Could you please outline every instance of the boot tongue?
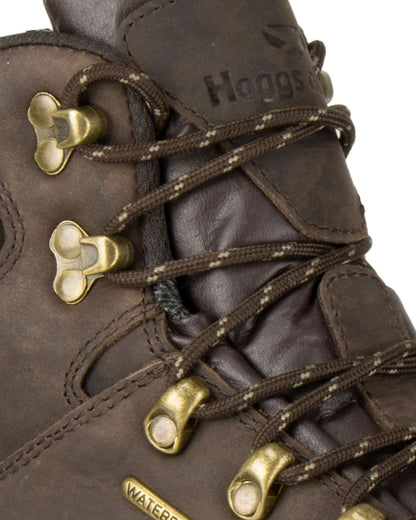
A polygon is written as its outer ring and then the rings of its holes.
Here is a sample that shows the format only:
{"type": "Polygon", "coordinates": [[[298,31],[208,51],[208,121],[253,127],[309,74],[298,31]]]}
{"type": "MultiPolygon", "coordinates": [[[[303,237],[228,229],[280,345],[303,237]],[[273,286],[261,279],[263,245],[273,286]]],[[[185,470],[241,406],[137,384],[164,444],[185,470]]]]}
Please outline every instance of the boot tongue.
{"type": "MultiPolygon", "coordinates": [[[[232,121],[268,112],[272,110],[297,106],[324,106],[325,101],[308,49],[306,41],[287,0],[256,0],[254,9],[252,0],[159,0],[146,3],[127,17],[121,25],[119,32],[119,44],[141,69],[155,79],[166,92],[174,109],[199,127],[232,121]]],[[[325,131],[288,147],[259,158],[244,166],[243,170],[298,231],[315,240],[342,243],[357,241],[367,235],[361,204],[346,167],[344,155],[333,132],[325,131]]]]}
{"type": "Polygon", "coordinates": [[[201,118],[212,123],[220,123],[243,118],[275,109],[297,106],[325,104],[320,85],[313,68],[306,41],[287,0],[257,0],[254,10],[252,0],[223,0],[219,1],[193,0],[169,1],[147,2],[128,17],[121,26],[120,43],[140,67],[160,84],[175,102],[201,118]]]}

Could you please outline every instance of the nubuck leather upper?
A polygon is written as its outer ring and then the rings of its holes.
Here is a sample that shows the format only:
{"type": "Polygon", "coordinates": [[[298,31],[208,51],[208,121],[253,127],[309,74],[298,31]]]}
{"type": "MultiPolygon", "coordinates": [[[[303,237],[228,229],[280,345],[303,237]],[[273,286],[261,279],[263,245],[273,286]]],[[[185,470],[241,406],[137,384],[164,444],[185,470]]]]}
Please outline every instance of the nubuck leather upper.
{"type": "Polygon", "coordinates": [[[332,84],[324,68],[325,47],[321,42],[308,42],[286,0],[44,0],[54,28],[0,39],[0,386],[0,498],[2,519],[13,520],[60,518],[195,520],[265,519],[310,520],[402,520],[416,517],[416,426],[415,331],[395,294],[387,288],[364,258],[371,245],[361,203],[344,161],[354,142],[354,126],[346,106],[331,106],[332,84]]]}

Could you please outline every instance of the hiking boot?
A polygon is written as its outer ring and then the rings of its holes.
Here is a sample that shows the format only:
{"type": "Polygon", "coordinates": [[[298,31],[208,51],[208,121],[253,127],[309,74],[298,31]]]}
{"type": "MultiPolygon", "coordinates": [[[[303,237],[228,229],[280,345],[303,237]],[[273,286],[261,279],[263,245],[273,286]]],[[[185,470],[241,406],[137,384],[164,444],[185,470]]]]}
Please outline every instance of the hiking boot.
{"type": "Polygon", "coordinates": [[[328,106],[332,92],[330,77],[323,71],[325,48],[321,42],[308,43],[287,1],[251,0],[124,0],[44,0],[55,29],[0,39],[1,137],[0,191],[1,383],[1,510],[7,520],[66,518],[194,520],[228,519],[349,520],[403,520],[416,516],[416,427],[415,332],[396,295],[386,287],[364,258],[371,245],[362,206],[344,161],[354,142],[354,125],[345,106],[328,106]]]}

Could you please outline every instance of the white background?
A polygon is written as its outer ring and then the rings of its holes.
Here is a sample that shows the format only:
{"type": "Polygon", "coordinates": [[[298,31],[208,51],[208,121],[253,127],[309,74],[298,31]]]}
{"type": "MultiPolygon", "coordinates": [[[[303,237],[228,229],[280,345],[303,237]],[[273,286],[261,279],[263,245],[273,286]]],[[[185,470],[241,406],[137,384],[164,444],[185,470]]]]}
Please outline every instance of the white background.
{"type": "MultiPolygon", "coordinates": [[[[335,87],[334,103],[348,104],[357,128],[357,143],[348,160],[354,181],[366,206],[368,223],[374,246],[368,257],[385,281],[399,293],[412,319],[416,322],[415,268],[416,238],[415,233],[416,135],[414,122],[416,118],[416,58],[416,13],[412,2],[405,0],[388,1],[377,0],[292,0],[293,9],[309,40],[320,39],[326,43],[328,51],[325,69],[331,74],[335,87]]],[[[12,2],[0,0],[0,35],[6,35],[50,26],[41,0],[16,0],[12,2]]]]}

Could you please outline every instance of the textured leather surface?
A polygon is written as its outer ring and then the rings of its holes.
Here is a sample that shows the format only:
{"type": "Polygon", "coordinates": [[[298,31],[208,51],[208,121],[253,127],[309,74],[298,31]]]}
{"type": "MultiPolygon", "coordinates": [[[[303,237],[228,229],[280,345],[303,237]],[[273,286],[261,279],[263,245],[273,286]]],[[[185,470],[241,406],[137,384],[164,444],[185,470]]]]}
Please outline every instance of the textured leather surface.
{"type": "Polygon", "coordinates": [[[235,0],[213,3],[202,0],[155,0],[147,2],[124,20],[120,29],[120,47],[125,48],[147,73],[156,79],[162,88],[206,121],[217,124],[250,116],[276,109],[302,105],[324,106],[325,102],[314,70],[305,39],[296,21],[288,1],[258,0],[257,9],[248,9],[251,0],[235,0]]]}
{"type": "MultiPolygon", "coordinates": [[[[271,375],[291,367],[304,366],[306,360],[313,362],[333,357],[336,353],[335,344],[327,329],[316,299],[318,286],[312,285],[295,292],[277,304],[266,314],[235,333],[229,341],[234,347],[224,346],[211,358],[219,369],[241,387],[261,375],[271,375]]],[[[197,252],[272,239],[286,240],[299,238],[299,234],[243,173],[237,172],[171,205],[169,216],[171,236],[175,254],[180,257],[197,252]]],[[[247,268],[227,269],[185,281],[182,292],[193,309],[205,312],[210,320],[226,311],[275,273],[276,267],[264,265],[247,268]]],[[[311,446],[316,453],[323,452],[337,442],[347,442],[373,431],[377,427],[354,396],[345,396],[344,406],[339,402],[313,417],[320,423],[320,430],[312,421],[307,429],[302,431],[302,441],[311,446]],[[332,441],[324,436],[325,431],[332,437],[332,441]]],[[[315,493],[302,497],[300,489],[293,493],[293,501],[283,517],[291,518],[295,503],[299,509],[294,519],[311,518],[315,496],[319,496],[321,506],[325,505],[325,512],[317,509],[317,518],[337,518],[339,505],[316,488],[315,493]]],[[[167,163],[165,173],[166,180],[183,174],[196,164],[205,161],[211,152],[206,155],[176,158],[167,163]]],[[[98,449],[90,466],[83,468],[83,474],[73,487],[87,500],[92,495],[86,491],[84,484],[89,475],[95,476],[93,483],[86,486],[93,494],[99,478],[94,468],[100,456],[98,449]]],[[[414,497],[414,483],[406,474],[391,485],[393,491],[411,510],[414,497]]],[[[191,126],[182,119],[172,121],[169,131],[172,136],[193,130],[191,126]]],[[[82,447],[71,445],[61,461],[54,462],[51,454],[50,467],[58,468],[82,447]]],[[[103,426],[94,431],[92,445],[107,437],[111,438],[112,433],[103,426]]],[[[395,510],[401,519],[411,513],[387,497],[391,511],[395,510]]],[[[328,148],[324,145],[323,150],[312,164],[328,159],[332,143],[328,148]]],[[[127,420],[124,416],[115,418],[108,429],[117,428],[127,420]]],[[[93,33],[98,27],[87,23],[79,29],[93,33]]],[[[210,468],[212,448],[203,447],[207,454],[206,465],[210,468]]],[[[101,481],[111,482],[112,474],[99,467],[104,473],[101,481]]],[[[130,437],[126,437],[127,445],[141,450],[130,437]]],[[[311,160],[297,163],[298,168],[310,167],[311,160]]],[[[125,460],[131,455],[122,451],[116,461],[125,460]]],[[[299,155],[292,149],[291,160],[298,160],[299,155]]],[[[283,404],[274,403],[268,411],[272,411],[283,404]]],[[[342,233],[337,238],[353,239],[342,233]]],[[[311,192],[303,191],[306,200],[311,192]]],[[[325,207],[320,209],[325,214],[329,210],[325,207]]],[[[279,164],[282,154],[274,160],[279,164]]],[[[90,459],[82,452],[88,465],[90,459]]],[[[248,447],[242,440],[240,447],[248,447]]],[[[216,472],[221,475],[222,465],[216,472]]],[[[275,511],[280,516],[281,508],[275,511]]],[[[74,24],[70,30],[77,30],[74,24]]],[[[335,493],[343,492],[338,488],[335,493]]]]}
{"type": "MultiPolygon", "coordinates": [[[[2,510],[7,512],[7,520],[42,520],[55,517],[58,510],[60,518],[86,520],[93,518],[133,520],[146,517],[121,497],[121,482],[128,476],[135,476],[193,520],[231,520],[235,518],[227,505],[226,490],[236,471],[250,453],[250,444],[262,420],[258,414],[231,418],[217,422],[206,422],[200,425],[187,449],[178,457],[168,457],[154,451],[145,439],[141,425],[148,409],[142,404],[150,402],[165,389],[163,366],[152,365],[124,380],[78,408],[4,463],[11,466],[2,484],[2,510]]],[[[337,520],[341,508],[340,497],[345,485],[342,479],[330,477],[324,480],[285,489],[279,499],[279,505],[270,516],[270,520],[337,520]]],[[[382,510],[382,505],[375,503],[376,507],[382,510]]],[[[393,515],[388,520],[398,520],[393,515]]]]}
{"type": "MultiPolygon", "coordinates": [[[[91,234],[100,233],[105,223],[126,203],[134,198],[136,187],[134,166],[122,165],[116,174],[111,166],[97,165],[74,155],[64,172],[56,177],[50,177],[38,170],[33,158],[36,147],[35,133],[26,116],[30,101],[39,91],[49,91],[59,98],[65,84],[76,71],[101,59],[98,55],[69,48],[33,45],[0,50],[0,89],[2,96],[0,107],[0,143],[1,151],[0,180],[0,214],[5,234],[5,243],[0,252],[0,324],[2,332],[0,343],[0,392],[2,399],[0,410],[0,456],[4,457],[62,416],[79,397],[72,396],[82,364],[87,367],[111,338],[128,330],[132,322],[144,323],[145,297],[143,292],[118,288],[105,281],[98,282],[86,300],[77,306],[67,306],[53,293],[52,285],[56,269],[54,257],[49,250],[49,238],[57,224],[66,219],[75,220],[91,234]],[[123,177],[123,188],[115,191],[114,186],[123,177]]],[[[122,88],[114,84],[96,87],[91,99],[108,113],[112,140],[131,140],[127,102],[122,88]]],[[[130,373],[132,365],[138,367],[149,357],[146,333],[140,327],[129,335],[127,345],[123,340],[124,355],[113,357],[111,363],[115,376],[111,382],[130,373]]]]}
{"type": "MultiPolygon", "coordinates": [[[[213,4],[204,0],[158,0],[146,3],[125,20],[120,29],[120,45],[146,73],[153,77],[170,95],[172,106],[190,121],[199,126],[238,119],[282,107],[310,105],[324,106],[325,102],[316,85],[310,88],[310,77],[316,81],[310,56],[305,47],[304,39],[287,1],[260,0],[253,11],[250,0],[230,0],[213,4]],[[249,99],[238,94],[239,81],[256,83],[265,76],[270,77],[276,91],[272,100],[261,94],[260,83],[249,99]],[[237,93],[234,101],[229,101],[230,96],[228,80],[221,77],[220,72],[229,72],[237,93]],[[282,49],[270,44],[268,32],[277,30],[283,44],[282,49]],[[218,96],[218,104],[213,104],[212,97],[218,96]],[[289,26],[296,32],[285,34],[289,26]],[[207,83],[215,83],[210,92],[207,83]],[[227,88],[217,88],[223,81],[227,88]]],[[[340,148],[335,136],[325,132],[286,149],[271,153],[243,167],[256,184],[296,228],[311,238],[336,242],[347,242],[361,239],[367,234],[361,204],[350,177],[340,148]]]]}
{"type": "MultiPolygon", "coordinates": [[[[235,172],[171,205],[168,220],[175,257],[182,257],[208,250],[213,250],[270,240],[294,240],[303,238],[251,182],[241,173],[235,172]]],[[[257,320],[253,320],[231,337],[232,343],[262,375],[270,375],[334,357],[335,349],[315,299],[317,287],[312,286],[287,297],[257,320]]],[[[321,135],[264,158],[275,178],[283,170],[303,208],[330,221],[334,213],[341,224],[334,232],[329,230],[332,240],[348,241],[354,238],[349,229],[360,228],[359,237],[364,229],[359,202],[347,203],[354,200],[355,191],[351,187],[347,170],[338,147],[331,136],[321,135]],[[308,189],[298,189],[306,184],[308,189]]],[[[222,315],[276,273],[276,267],[261,265],[222,270],[184,280],[182,293],[193,310],[206,312],[211,320],[222,315]]],[[[333,442],[345,443],[375,431],[376,425],[357,402],[355,396],[350,394],[341,398],[316,414],[315,418],[320,421],[321,430],[310,424],[295,430],[298,436],[318,454],[334,446],[333,442]]],[[[144,44],[137,51],[136,59],[139,65],[143,55],[149,55],[147,62],[162,60],[165,66],[158,69],[162,75],[172,69],[165,64],[177,50],[172,41],[172,33],[177,44],[178,34],[184,31],[181,17],[169,16],[169,32],[161,33],[157,24],[142,24],[137,27],[148,35],[157,34],[157,47],[166,46],[163,56],[155,56],[154,49],[144,44]]],[[[257,378],[243,357],[230,349],[225,348],[211,357],[217,368],[237,385],[245,386],[257,378]]],[[[215,156],[214,151],[171,159],[165,163],[165,179],[168,180],[186,173],[209,158],[215,156]]],[[[174,118],[167,133],[173,136],[192,131],[193,127],[182,118],[174,118]]],[[[307,228],[298,220],[294,222],[294,213],[287,212],[281,202],[280,207],[292,224],[308,236],[315,236],[316,229],[307,228]]],[[[173,106],[195,124],[202,123],[199,118],[176,100],[172,100],[173,106]]],[[[124,31],[135,19],[140,25],[140,10],[131,15],[123,25],[124,31]]],[[[320,238],[329,236],[326,227],[337,228],[332,222],[332,226],[318,226],[320,238]]],[[[407,494],[407,503],[412,502],[414,493],[411,489],[407,494]]],[[[392,509],[401,510],[399,506],[386,497],[392,509]]],[[[271,200],[271,190],[266,188],[263,177],[262,187],[271,200]]],[[[81,30],[92,33],[95,29],[86,25],[81,30]]],[[[399,514],[405,518],[406,513],[403,509],[399,514]]],[[[151,17],[161,15],[156,10],[151,17]]],[[[284,402],[274,406],[280,409],[284,402]]]]}

